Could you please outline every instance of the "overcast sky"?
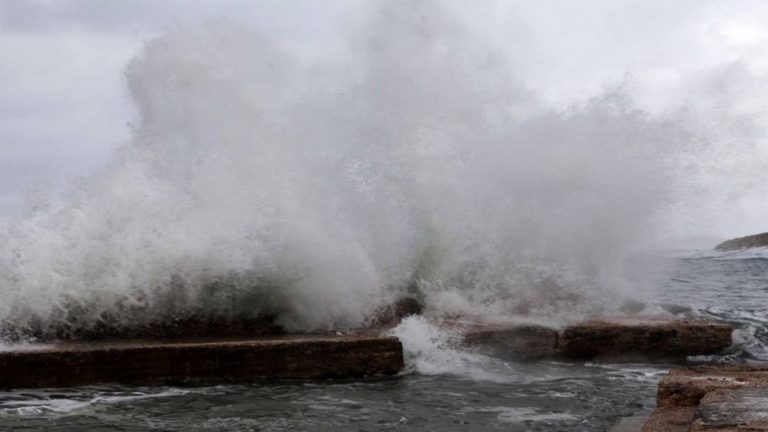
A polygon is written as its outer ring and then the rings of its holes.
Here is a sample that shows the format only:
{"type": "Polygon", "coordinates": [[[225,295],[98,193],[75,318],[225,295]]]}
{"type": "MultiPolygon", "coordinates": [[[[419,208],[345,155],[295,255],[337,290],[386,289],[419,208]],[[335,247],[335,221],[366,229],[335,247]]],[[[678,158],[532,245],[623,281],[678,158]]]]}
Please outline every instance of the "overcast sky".
{"type": "MultiPolygon", "coordinates": [[[[127,1],[76,0],[0,0],[0,216],[10,214],[20,207],[25,195],[37,188],[62,188],[76,177],[86,176],[105,164],[114,148],[129,139],[128,123],[137,120],[122,74],[127,62],[137,54],[144,42],[174,26],[199,24],[223,18],[247,25],[270,37],[309,63],[322,56],[343,56],[346,37],[350,29],[360,25],[367,3],[362,1],[250,1],[135,0],[127,1]]],[[[695,0],[654,0],[526,1],[466,1],[447,4],[469,29],[498,48],[516,68],[521,80],[554,107],[564,107],[628,79],[638,104],[656,116],[692,101],[704,107],[727,103],[734,110],[764,122],[766,92],[764,76],[768,66],[768,2],[761,0],[717,1],[695,0]]],[[[716,236],[768,230],[768,212],[761,178],[740,182],[738,219],[727,225],[701,227],[716,236]]],[[[768,156],[764,138],[755,137],[756,158],[768,156]]]]}

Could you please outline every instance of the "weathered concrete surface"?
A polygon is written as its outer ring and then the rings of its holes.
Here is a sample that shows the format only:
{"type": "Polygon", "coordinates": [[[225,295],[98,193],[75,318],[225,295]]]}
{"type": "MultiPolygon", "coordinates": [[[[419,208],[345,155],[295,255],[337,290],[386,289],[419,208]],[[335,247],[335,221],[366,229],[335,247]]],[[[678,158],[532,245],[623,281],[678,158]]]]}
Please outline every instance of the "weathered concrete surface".
{"type": "Polygon", "coordinates": [[[758,247],[768,247],[768,232],[749,236],[732,239],[719,244],[715,248],[716,250],[723,251],[728,251],[739,250],[758,247]]]}
{"type": "Polygon", "coordinates": [[[764,418],[768,419],[768,414],[757,414],[756,407],[768,411],[768,365],[760,366],[705,366],[690,368],[673,369],[661,380],[657,397],[657,408],[643,427],[642,432],[671,431],[694,431],[734,431],[744,432],[765,431],[764,418]]]}
{"type": "Polygon", "coordinates": [[[688,432],[695,415],[696,408],[691,406],[684,406],[682,407],[677,407],[657,408],[651,415],[648,420],[642,428],[641,432],[688,432]]]}
{"type": "Polygon", "coordinates": [[[688,356],[716,353],[731,345],[732,326],[700,320],[675,320],[643,317],[645,318],[615,318],[594,320],[567,327],[559,339],[559,352],[566,357],[575,358],[591,358],[595,357],[610,358],[676,358],[688,356]]]}
{"type": "Polygon", "coordinates": [[[614,360],[632,360],[650,358],[683,359],[687,356],[715,353],[731,345],[732,326],[698,320],[675,320],[645,317],[641,318],[609,318],[568,326],[560,332],[552,328],[531,324],[463,322],[459,321],[439,322],[439,326],[462,333],[464,337],[464,343],[488,354],[520,360],[532,360],[549,357],[559,357],[580,359],[591,358],[610,358],[614,360]]]}
{"type": "Polygon", "coordinates": [[[768,365],[762,366],[705,366],[690,368],[672,369],[659,383],[657,402],[659,407],[692,406],[697,406],[702,398],[709,392],[720,389],[733,389],[751,387],[768,387],[768,365]]]}
{"type": "Polygon", "coordinates": [[[114,382],[136,384],[158,384],[212,381],[245,381],[263,378],[310,378],[355,377],[397,374],[403,367],[403,356],[401,343],[397,338],[367,335],[302,335],[231,339],[162,341],[137,341],[57,344],[34,349],[0,352],[0,389],[17,388],[61,387],[114,382]]]}
{"type": "Polygon", "coordinates": [[[733,390],[716,390],[708,393],[701,401],[697,410],[696,419],[693,423],[691,432],[716,431],[759,431],[768,432],[768,387],[762,387],[733,390]]]}
{"type": "Polygon", "coordinates": [[[555,356],[557,354],[558,334],[556,330],[540,326],[528,325],[472,325],[464,326],[461,330],[464,336],[464,343],[475,348],[488,355],[526,361],[555,356]]]}

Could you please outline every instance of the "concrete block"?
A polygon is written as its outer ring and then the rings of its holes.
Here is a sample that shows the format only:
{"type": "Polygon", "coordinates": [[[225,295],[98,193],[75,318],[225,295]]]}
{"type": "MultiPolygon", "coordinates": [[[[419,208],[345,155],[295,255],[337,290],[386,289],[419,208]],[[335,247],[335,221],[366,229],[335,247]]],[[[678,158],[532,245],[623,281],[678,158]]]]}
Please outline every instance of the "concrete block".
{"type": "Polygon", "coordinates": [[[571,358],[624,358],[630,360],[638,358],[675,358],[716,353],[730,346],[732,329],[729,325],[700,320],[676,320],[643,317],[641,318],[614,318],[593,320],[567,327],[563,332],[559,340],[559,351],[563,356],[571,358]]]}
{"type": "Polygon", "coordinates": [[[397,338],[367,335],[289,335],[230,339],[205,339],[69,343],[57,344],[41,347],[0,352],[0,389],[21,388],[60,387],[108,383],[141,384],[151,385],[208,381],[223,382],[242,382],[264,378],[341,378],[397,374],[403,367],[402,345],[397,338]]]}

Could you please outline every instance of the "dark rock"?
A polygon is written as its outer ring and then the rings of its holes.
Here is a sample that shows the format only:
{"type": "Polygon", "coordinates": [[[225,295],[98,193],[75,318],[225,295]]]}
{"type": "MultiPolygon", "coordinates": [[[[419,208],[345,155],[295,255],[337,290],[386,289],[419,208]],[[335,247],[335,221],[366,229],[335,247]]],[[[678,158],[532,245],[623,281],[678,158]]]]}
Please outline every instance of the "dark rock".
{"type": "Polygon", "coordinates": [[[729,240],[719,244],[714,248],[719,251],[730,251],[761,247],[768,247],[768,232],[765,233],[742,237],[729,240]]]}
{"type": "Polygon", "coordinates": [[[340,336],[320,335],[293,335],[241,339],[187,340],[69,343],[0,352],[0,389],[21,388],[57,387],[112,383],[153,385],[209,381],[218,382],[241,382],[263,378],[341,378],[397,374],[403,367],[402,345],[397,338],[358,334],[340,336]]]}

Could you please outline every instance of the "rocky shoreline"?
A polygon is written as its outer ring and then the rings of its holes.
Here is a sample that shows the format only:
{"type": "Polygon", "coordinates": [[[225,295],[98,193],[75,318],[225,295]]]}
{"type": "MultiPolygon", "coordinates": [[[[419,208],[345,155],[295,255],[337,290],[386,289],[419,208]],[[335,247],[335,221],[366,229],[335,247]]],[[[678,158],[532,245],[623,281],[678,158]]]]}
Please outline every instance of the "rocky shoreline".
{"type": "Polygon", "coordinates": [[[733,251],[761,247],[768,247],[768,232],[759,234],[736,238],[725,241],[715,246],[715,250],[720,251],[733,251]]]}

